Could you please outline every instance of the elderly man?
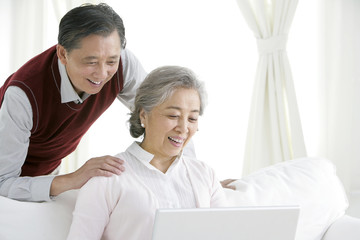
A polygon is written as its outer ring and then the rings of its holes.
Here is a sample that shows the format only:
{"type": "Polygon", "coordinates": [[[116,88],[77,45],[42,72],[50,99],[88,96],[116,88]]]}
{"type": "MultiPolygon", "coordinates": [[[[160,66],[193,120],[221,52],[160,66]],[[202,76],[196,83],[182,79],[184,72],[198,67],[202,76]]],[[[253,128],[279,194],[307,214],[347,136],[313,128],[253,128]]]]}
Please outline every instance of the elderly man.
{"type": "Polygon", "coordinates": [[[79,142],[88,129],[109,106],[117,98],[129,108],[132,106],[136,90],[147,74],[141,65],[132,53],[125,49],[126,42],[124,25],[121,18],[112,8],[105,4],[97,5],[83,5],[68,12],[62,19],[59,26],[58,44],[31,59],[7,79],[0,91],[0,195],[23,201],[49,201],[54,196],[71,189],[78,189],[94,176],[109,176],[113,174],[120,174],[124,169],[122,160],[111,156],[105,156],[88,160],[84,165],[75,172],[64,175],[49,175],[58,169],[62,159],[75,150],[79,142]]]}

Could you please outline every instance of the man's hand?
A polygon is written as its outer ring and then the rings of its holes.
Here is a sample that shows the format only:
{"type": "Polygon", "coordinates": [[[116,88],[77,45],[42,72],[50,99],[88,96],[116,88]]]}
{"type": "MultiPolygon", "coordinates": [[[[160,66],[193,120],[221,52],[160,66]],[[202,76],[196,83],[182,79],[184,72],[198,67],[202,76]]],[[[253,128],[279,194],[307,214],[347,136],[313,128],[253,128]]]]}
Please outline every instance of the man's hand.
{"type": "Polygon", "coordinates": [[[221,183],[221,184],[223,188],[228,188],[234,190],[236,190],[235,186],[229,186],[229,184],[237,180],[238,179],[227,179],[219,182],[221,183]]]}
{"type": "Polygon", "coordinates": [[[81,167],[73,173],[57,176],[54,179],[51,186],[50,193],[51,196],[56,196],[63,192],[73,189],[78,189],[82,187],[90,178],[97,176],[103,176],[108,177],[114,175],[112,174],[120,175],[125,169],[123,165],[124,161],[118,158],[111,156],[104,156],[102,157],[92,158],[89,160],[81,167]]]}

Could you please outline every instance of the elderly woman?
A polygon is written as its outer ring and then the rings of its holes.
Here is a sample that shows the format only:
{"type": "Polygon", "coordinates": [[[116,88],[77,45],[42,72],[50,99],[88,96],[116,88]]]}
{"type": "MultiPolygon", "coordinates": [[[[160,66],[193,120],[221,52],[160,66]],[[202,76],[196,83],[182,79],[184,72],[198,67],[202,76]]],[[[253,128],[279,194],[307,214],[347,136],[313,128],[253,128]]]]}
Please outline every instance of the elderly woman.
{"type": "Polygon", "coordinates": [[[141,142],[135,142],[124,152],[116,156],[124,160],[125,172],[108,178],[104,177],[95,177],[89,180],[79,192],[68,239],[111,239],[142,240],[151,239],[156,208],[184,208],[217,207],[226,206],[226,199],[223,190],[212,169],[204,163],[186,156],[181,151],[198,129],[198,118],[204,112],[205,98],[204,87],[191,70],[183,67],[171,66],[166,66],[154,70],[147,77],[138,89],[135,101],[135,109],[130,116],[130,133],[134,138],[143,137],[141,142]]]}

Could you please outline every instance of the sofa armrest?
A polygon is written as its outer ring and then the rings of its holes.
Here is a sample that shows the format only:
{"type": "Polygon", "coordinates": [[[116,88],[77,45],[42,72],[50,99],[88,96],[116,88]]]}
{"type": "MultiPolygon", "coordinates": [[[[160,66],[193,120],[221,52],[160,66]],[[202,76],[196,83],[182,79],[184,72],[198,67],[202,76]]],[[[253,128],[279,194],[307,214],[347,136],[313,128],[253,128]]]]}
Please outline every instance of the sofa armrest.
{"type": "Polygon", "coordinates": [[[64,240],[68,234],[72,219],[72,214],[75,204],[78,190],[72,190],[65,192],[56,197],[54,201],[37,203],[39,202],[23,202],[7,198],[0,196],[0,240],[21,240],[25,239],[48,240],[64,240]]]}
{"type": "Polygon", "coordinates": [[[344,216],[338,219],[333,223],[330,226],[327,231],[322,240],[340,240],[338,239],[345,240],[359,240],[360,238],[360,218],[358,218],[352,217],[348,215],[344,215],[344,216]]]}
{"type": "MultiPolygon", "coordinates": [[[[323,240],[324,234],[332,223],[345,215],[348,204],[346,193],[340,180],[337,176],[335,165],[329,160],[321,158],[300,158],[298,159],[290,160],[273,165],[259,170],[232,183],[231,185],[236,187],[236,191],[226,193],[231,205],[238,206],[258,206],[281,205],[300,205],[300,213],[296,237],[297,240],[323,240]]],[[[343,240],[342,237],[336,240],[343,240]]]]}

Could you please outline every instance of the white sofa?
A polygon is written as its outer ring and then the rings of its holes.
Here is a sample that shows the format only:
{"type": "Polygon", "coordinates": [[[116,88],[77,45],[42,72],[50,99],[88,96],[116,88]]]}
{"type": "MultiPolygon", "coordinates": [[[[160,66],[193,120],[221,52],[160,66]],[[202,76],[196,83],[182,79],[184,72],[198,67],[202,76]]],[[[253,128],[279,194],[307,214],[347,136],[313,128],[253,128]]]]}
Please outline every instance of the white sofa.
{"type": "Polygon", "coordinates": [[[360,240],[360,219],[345,215],[345,212],[348,207],[348,201],[342,184],[337,176],[335,167],[329,160],[318,158],[302,158],[280,163],[257,171],[233,183],[237,191],[226,190],[231,205],[236,206],[252,205],[257,206],[266,205],[300,205],[300,213],[296,236],[296,240],[360,240]]]}
{"type": "MultiPolygon", "coordinates": [[[[262,169],[233,183],[237,191],[226,189],[226,193],[232,206],[257,205],[300,205],[300,214],[296,237],[296,240],[360,240],[360,219],[345,215],[345,211],[349,205],[341,183],[336,175],[335,168],[331,162],[324,159],[304,158],[289,161],[262,169]]],[[[75,203],[77,191],[69,191],[60,195],[54,202],[38,203],[31,203],[21,202],[0,197],[0,240],[21,240],[25,239],[32,240],[62,240],[66,238],[72,217],[72,213],[75,203]]]]}

